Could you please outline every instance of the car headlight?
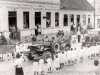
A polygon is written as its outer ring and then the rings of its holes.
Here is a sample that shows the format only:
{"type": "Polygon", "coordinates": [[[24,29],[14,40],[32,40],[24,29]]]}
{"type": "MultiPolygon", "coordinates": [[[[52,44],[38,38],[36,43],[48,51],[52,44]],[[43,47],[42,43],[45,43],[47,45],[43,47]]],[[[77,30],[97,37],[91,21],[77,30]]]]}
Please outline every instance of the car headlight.
{"type": "Polygon", "coordinates": [[[45,49],[44,48],[44,46],[41,46],[41,50],[45,49]]]}

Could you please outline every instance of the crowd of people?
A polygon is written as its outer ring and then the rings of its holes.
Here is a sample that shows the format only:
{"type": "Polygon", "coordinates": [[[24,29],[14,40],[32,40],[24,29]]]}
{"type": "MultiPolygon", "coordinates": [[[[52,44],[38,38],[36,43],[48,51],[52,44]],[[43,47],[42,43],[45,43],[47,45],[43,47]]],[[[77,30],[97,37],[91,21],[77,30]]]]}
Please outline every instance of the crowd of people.
{"type": "Polygon", "coordinates": [[[16,40],[20,40],[20,32],[19,27],[18,29],[15,25],[11,25],[13,26],[10,26],[10,36],[9,34],[10,39],[16,40]]]}
{"type": "Polygon", "coordinates": [[[64,36],[64,31],[62,30],[58,30],[57,34],[56,35],[57,37],[62,36],[64,36]]]}
{"type": "MultiPolygon", "coordinates": [[[[33,75],[44,75],[46,71],[48,73],[57,72],[61,69],[68,66],[73,66],[75,64],[79,64],[77,63],[83,62],[87,59],[93,58],[100,57],[100,45],[95,45],[97,46],[91,46],[90,48],[86,48],[86,50],[84,47],[80,48],[73,47],[68,50],[62,50],[62,51],[60,50],[53,55],[54,59],[51,58],[53,57],[48,56],[47,59],[47,70],[44,69],[44,65],[45,65],[43,58],[42,56],[40,59],[36,59],[33,61],[33,65],[32,72],[33,70],[33,75]]],[[[15,58],[16,58],[16,62],[15,60],[14,65],[16,69],[16,75],[24,75],[24,71],[23,70],[22,65],[27,59],[24,54],[24,52],[26,52],[30,50],[26,48],[37,40],[35,35],[31,35],[31,38],[33,42],[32,43],[28,43],[22,44],[21,43],[15,46],[17,47],[14,49],[14,54],[11,55],[15,58]]],[[[64,36],[64,32],[59,30],[57,34],[57,36],[64,36]]],[[[4,61],[3,57],[3,53],[1,56],[0,54],[0,58],[3,62],[4,61]]],[[[45,41],[49,41],[51,40],[47,37],[49,36],[46,36],[45,41]]],[[[10,60],[9,54],[7,54],[7,59],[10,60]]],[[[97,63],[94,63],[95,66],[98,66],[97,63]]],[[[94,61],[97,62],[99,61],[94,61]]]]}
{"type": "MultiPolygon", "coordinates": [[[[60,50],[53,55],[54,59],[51,58],[53,57],[48,56],[47,59],[47,63],[46,63],[45,64],[42,56],[40,59],[36,59],[33,61],[33,65],[32,72],[33,70],[33,75],[44,75],[46,72],[49,73],[57,72],[58,73],[60,69],[61,69],[68,66],[73,66],[75,64],[81,63],[89,59],[100,57],[100,45],[95,45],[97,46],[92,46],[89,48],[81,48],[79,49],[75,47],[76,48],[72,48],[68,50],[62,50],[62,51],[60,50]],[[45,65],[47,64],[47,70],[45,69],[45,65]]],[[[17,61],[16,59],[15,63],[16,71],[17,75],[22,74],[20,75],[24,75],[23,71],[24,73],[22,66],[21,67],[21,63],[22,65],[25,60],[24,55],[23,57],[22,52],[19,56],[19,54],[16,54],[17,61]]],[[[25,47],[29,45],[27,43],[27,45],[25,47]]],[[[20,48],[22,48],[21,45],[20,48]]],[[[18,50],[17,48],[16,50],[18,50]]]]}
{"type": "MultiPolygon", "coordinates": [[[[53,57],[48,56],[47,59],[47,70],[44,69],[45,64],[43,59],[41,56],[41,59],[36,59],[33,61],[33,65],[32,72],[33,70],[33,75],[44,75],[47,71],[47,73],[58,72],[59,72],[59,70],[65,67],[70,66],[74,66],[72,65],[77,64],[81,62],[81,63],[85,61],[87,59],[95,58],[100,57],[100,45],[95,45],[97,46],[92,46],[89,48],[79,48],[73,47],[68,50],[62,50],[62,51],[60,50],[54,54],[54,59],[51,58],[53,57]]],[[[28,43],[26,44],[20,44],[16,45],[16,49],[14,49],[14,55],[11,55],[15,57],[13,58],[16,58],[16,62],[15,60],[14,65],[16,69],[16,75],[24,75],[24,71],[23,70],[22,65],[27,59],[24,54],[23,52],[28,51],[27,47],[33,43],[28,43]]],[[[4,61],[3,56],[4,55],[0,55],[1,60],[4,61]]],[[[9,54],[7,54],[7,59],[10,60],[11,58],[10,59],[9,54]]],[[[94,64],[95,66],[95,63],[94,64]]]]}

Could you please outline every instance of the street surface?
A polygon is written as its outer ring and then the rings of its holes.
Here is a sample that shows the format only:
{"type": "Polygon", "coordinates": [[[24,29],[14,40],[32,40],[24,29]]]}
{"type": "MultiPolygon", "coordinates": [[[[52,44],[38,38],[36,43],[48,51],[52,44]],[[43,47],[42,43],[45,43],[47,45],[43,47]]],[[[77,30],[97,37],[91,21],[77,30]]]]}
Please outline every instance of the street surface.
{"type": "MultiPolygon", "coordinates": [[[[84,60],[84,62],[82,63],[78,63],[74,65],[70,66],[66,66],[65,68],[58,70],[58,72],[57,74],[54,70],[54,72],[50,74],[45,73],[45,75],[67,75],[65,74],[70,75],[95,75],[93,71],[95,67],[94,64],[94,60],[92,59],[87,59],[89,60],[84,60]]],[[[13,60],[9,60],[11,61],[8,61],[4,62],[6,61],[0,62],[0,75],[15,75],[15,69],[13,65],[13,60]]],[[[32,72],[32,68],[33,66],[32,65],[33,61],[27,61],[23,63],[23,67],[24,73],[26,75],[32,75],[33,73],[32,72]]],[[[47,72],[47,67],[46,69],[47,65],[46,67],[47,64],[45,64],[44,68],[45,66],[45,72],[47,72]]]]}
{"type": "MultiPolygon", "coordinates": [[[[87,57],[85,57],[83,63],[79,63],[79,62],[76,64],[69,66],[64,67],[63,69],[58,70],[58,72],[57,74],[54,70],[53,73],[49,74],[48,72],[47,74],[47,64],[44,65],[45,75],[67,75],[65,74],[70,75],[95,75],[94,70],[95,66],[94,65],[94,59],[87,59],[87,57]]],[[[5,58],[4,57],[5,61],[0,61],[0,75],[15,75],[15,71],[14,62],[13,58],[10,56],[11,60],[9,61],[5,58]]],[[[32,65],[33,61],[28,61],[28,60],[24,62],[23,65],[24,75],[33,75],[32,68],[34,67],[32,65]]],[[[73,45],[73,47],[81,48],[81,43],[76,43],[78,44],[73,45]]],[[[99,58],[98,60],[100,60],[99,58]]]]}

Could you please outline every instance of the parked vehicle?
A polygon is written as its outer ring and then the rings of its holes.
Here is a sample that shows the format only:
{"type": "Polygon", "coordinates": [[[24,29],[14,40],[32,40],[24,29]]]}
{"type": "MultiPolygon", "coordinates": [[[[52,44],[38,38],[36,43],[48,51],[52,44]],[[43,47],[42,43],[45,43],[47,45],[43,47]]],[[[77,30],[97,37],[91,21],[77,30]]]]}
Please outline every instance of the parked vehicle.
{"type": "Polygon", "coordinates": [[[46,62],[47,57],[50,56],[53,58],[53,55],[57,52],[64,50],[68,50],[71,46],[71,44],[70,39],[64,39],[66,40],[61,40],[50,42],[52,41],[48,42],[44,42],[44,44],[37,44],[28,46],[28,47],[30,50],[30,51],[27,55],[29,60],[38,59],[41,57],[43,57],[43,58],[46,62]]]}

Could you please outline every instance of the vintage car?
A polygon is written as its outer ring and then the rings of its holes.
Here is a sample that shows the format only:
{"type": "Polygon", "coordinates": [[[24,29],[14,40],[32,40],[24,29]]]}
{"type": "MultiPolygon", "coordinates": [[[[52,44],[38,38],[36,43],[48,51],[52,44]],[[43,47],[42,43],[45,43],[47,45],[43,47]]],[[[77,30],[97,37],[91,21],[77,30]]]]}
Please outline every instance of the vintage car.
{"type": "Polygon", "coordinates": [[[89,29],[87,36],[86,35],[85,40],[86,41],[82,42],[82,46],[88,46],[89,47],[93,45],[96,45],[97,43],[100,44],[100,29],[91,29],[90,31],[89,29]]]}
{"type": "Polygon", "coordinates": [[[89,47],[95,45],[96,45],[97,41],[97,37],[90,36],[86,36],[85,40],[86,41],[82,42],[82,46],[86,46],[89,47]]]}
{"type": "Polygon", "coordinates": [[[53,41],[45,42],[41,44],[37,44],[28,46],[28,47],[30,50],[30,52],[28,54],[28,58],[29,60],[33,59],[31,60],[36,59],[40,59],[42,56],[43,58],[46,62],[47,57],[50,56],[53,58],[53,56],[55,53],[66,49],[66,50],[71,47],[71,44],[70,39],[61,39],[63,40],[59,39],[61,40],[57,39],[59,40],[53,41]]]}

